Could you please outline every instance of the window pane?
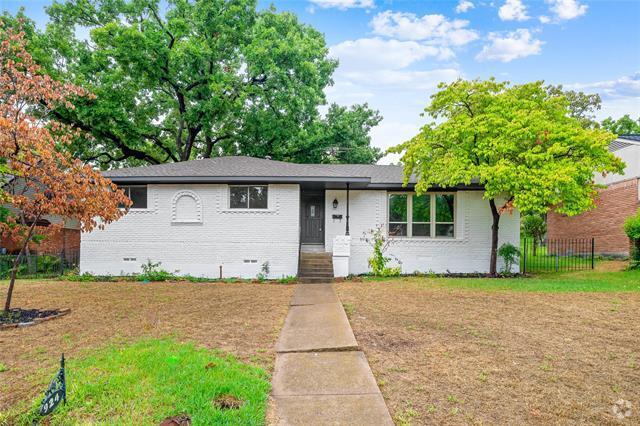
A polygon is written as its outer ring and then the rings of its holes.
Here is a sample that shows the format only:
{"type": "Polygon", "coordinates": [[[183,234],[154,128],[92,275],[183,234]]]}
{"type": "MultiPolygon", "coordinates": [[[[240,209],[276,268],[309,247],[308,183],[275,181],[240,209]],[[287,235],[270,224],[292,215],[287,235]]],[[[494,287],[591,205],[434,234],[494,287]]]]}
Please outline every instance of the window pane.
{"type": "Polygon", "coordinates": [[[268,186],[251,186],[249,189],[250,196],[249,203],[249,207],[253,209],[266,209],[268,206],[268,186]]]}
{"type": "Polygon", "coordinates": [[[418,224],[414,223],[412,226],[412,236],[430,236],[430,224],[428,223],[424,223],[418,224]]]}
{"type": "Polygon", "coordinates": [[[412,210],[413,218],[413,222],[431,222],[430,213],[430,195],[420,195],[422,196],[413,195],[413,205],[412,210]]]}
{"type": "Polygon", "coordinates": [[[133,203],[131,208],[143,209],[147,208],[147,186],[131,186],[129,189],[129,197],[133,203]]]}
{"type": "Polygon", "coordinates": [[[449,237],[453,238],[454,236],[454,225],[452,224],[436,224],[436,236],[439,237],[449,237]]]}
{"type": "Polygon", "coordinates": [[[407,224],[391,223],[389,225],[389,235],[392,236],[406,236],[407,234],[407,224]]]}
{"type": "MultiPolygon", "coordinates": [[[[407,195],[393,194],[389,196],[389,222],[407,222],[407,195]]],[[[405,228],[405,235],[406,233],[406,226],[405,228]]]]}
{"type": "Polygon", "coordinates": [[[237,208],[248,208],[248,187],[244,186],[245,187],[230,187],[230,208],[234,209],[237,208]]]}
{"type": "Polygon", "coordinates": [[[451,194],[444,195],[436,195],[436,222],[454,222],[454,196],[451,194]]]}

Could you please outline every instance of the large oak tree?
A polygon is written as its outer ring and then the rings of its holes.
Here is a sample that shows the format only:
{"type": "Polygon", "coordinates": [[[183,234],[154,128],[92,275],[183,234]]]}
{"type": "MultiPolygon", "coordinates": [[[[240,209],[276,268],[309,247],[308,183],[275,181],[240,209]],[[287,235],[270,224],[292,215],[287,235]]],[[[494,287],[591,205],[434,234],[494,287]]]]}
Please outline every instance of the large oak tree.
{"type": "Polygon", "coordinates": [[[273,8],[258,11],[254,0],[68,0],[48,7],[50,21],[45,32],[32,31],[30,49],[35,58],[56,78],[76,84],[95,94],[95,98],[76,100],[74,109],[61,108],[55,111],[58,120],[91,133],[94,139],[91,143],[76,143],[71,147],[75,156],[100,164],[103,168],[188,160],[219,155],[239,154],[302,162],[375,162],[382,154],[370,145],[369,129],[382,119],[365,104],[348,108],[331,105],[324,117],[318,110],[326,101],[324,91],[330,84],[338,61],[329,58],[324,36],[312,27],[300,23],[292,13],[277,13],[273,8]]]}

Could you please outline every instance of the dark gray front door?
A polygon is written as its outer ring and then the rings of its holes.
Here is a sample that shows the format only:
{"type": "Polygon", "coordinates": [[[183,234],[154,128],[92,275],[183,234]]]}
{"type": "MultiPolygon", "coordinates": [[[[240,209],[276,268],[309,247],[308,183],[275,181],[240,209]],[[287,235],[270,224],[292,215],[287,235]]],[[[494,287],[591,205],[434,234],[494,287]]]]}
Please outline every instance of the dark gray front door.
{"type": "Polygon", "coordinates": [[[301,242],[304,244],[324,244],[324,197],[321,195],[303,195],[301,199],[301,206],[302,210],[301,219],[301,242]]]}

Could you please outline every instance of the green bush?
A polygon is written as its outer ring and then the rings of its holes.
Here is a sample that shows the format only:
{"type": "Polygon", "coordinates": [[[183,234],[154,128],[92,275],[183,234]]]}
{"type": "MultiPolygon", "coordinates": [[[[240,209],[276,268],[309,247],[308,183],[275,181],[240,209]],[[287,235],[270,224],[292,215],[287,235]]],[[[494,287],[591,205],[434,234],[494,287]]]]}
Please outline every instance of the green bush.
{"type": "Polygon", "coordinates": [[[157,281],[165,281],[170,280],[177,279],[176,275],[160,268],[161,262],[157,262],[155,263],[148,259],[146,264],[141,265],[142,273],[136,276],[137,281],[148,281],[152,282],[157,281]]]}
{"type": "Polygon", "coordinates": [[[385,235],[385,229],[381,226],[371,230],[363,235],[362,240],[372,246],[373,252],[371,256],[368,260],[368,264],[372,271],[372,275],[388,277],[400,275],[401,267],[396,267],[390,268],[386,266],[392,259],[384,254],[393,240],[389,240],[385,235]]]}
{"type": "Polygon", "coordinates": [[[629,264],[630,269],[640,269],[640,208],[634,216],[627,218],[624,224],[624,230],[626,234],[630,239],[633,243],[631,250],[630,266],[629,264]]]}
{"type": "Polygon", "coordinates": [[[501,245],[499,249],[497,254],[502,258],[505,264],[504,269],[504,273],[511,273],[511,269],[514,263],[516,263],[520,255],[520,250],[513,245],[509,243],[504,243],[506,244],[501,245]]]}

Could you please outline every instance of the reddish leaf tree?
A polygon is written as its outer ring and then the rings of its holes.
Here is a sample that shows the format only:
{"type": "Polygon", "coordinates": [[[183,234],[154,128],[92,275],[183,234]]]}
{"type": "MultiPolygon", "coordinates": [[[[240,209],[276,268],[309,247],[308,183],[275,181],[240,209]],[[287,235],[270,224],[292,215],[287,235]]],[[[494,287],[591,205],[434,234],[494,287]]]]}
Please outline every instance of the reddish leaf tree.
{"type": "Polygon", "coordinates": [[[26,51],[24,33],[0,27],[0,156],[4,181],[10,180],[11,184],[5,185],[3,193],[4,201],[10,204],[12,213],[0,223],[0,231],[4,237],[11,238],[20,250],[14,260],[4,310],[9,311],[19,263],[36,235],[50,235],[58,230],[61,225],[42,226],[44,217],[56,216],[78,220],[81,224],[81,230],[86,232],[118,219],[123,213],[119,205],[130,206],[130,200],[112,183],[90,167],[73,158],[64,150],[58,149],[64,144],[68,144],[78,135],[78,131],[50,119],[49,112],[57,106],[73,107],[70,101],[73,97],[91,96],[80,88],[73,85],[58,82],[43,74],[40,68],[26,51]]]}

